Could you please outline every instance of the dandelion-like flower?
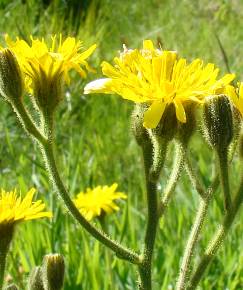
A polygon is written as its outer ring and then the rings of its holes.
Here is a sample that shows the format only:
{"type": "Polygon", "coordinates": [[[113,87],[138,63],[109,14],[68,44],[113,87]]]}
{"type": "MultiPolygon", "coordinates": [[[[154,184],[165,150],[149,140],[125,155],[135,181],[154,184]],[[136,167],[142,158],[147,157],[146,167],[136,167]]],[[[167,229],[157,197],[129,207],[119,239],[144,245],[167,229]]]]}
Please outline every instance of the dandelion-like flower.
{"type": "MultiPolygon", "coordinates": [[[[45,112],[52,113],[63,98],[63,94],[62,89],[64,81],[68,84],[70,83],[70,78],[69,74],[70,70],[74,70],[78,72],[81,77],[86,77],[86,71],[94,71],[88,64],[87,59],[93,52],[97,48],[95,44],[90,47],[86,50],[82,50],[82,42],[77,40],[73,37],[67,37],[63,42],[62,35],[60,35],[58,40],[56,36],[52,36],[52,41],[50,47],[47,44],[44,39],[40,39],[31,37],[31,43],[30,45],[24,40],[17,38],[16,41],[11,40],[9,36],[6,36],[6,42],[9,50],[13,53],[17,60],[24,78],[25,88],[30,94],[34,96],[34,100],[41,111],[45,112]]],[[[5,51],[0,46],[0,50],[5,51]]],[[[11,80],[5,80],[9,82],[11,80]]]]}
{"type": "Polygon", "coordinates": [[[88,188],[86,192],[80,192],[74,200],[76,206],[80,212],[87,220],[91,220],[95,217],[100,216],[104,212],[109,214],[114,211],[118,211],[119,209],[118,205],[113,202],[118,199],[125,199],[128,197],[122,192],[115,192],[119,184],[115,183],[110,186],[98,186],[92,189],[88,188]]]}
{"type": "Polygon", "coordinates": [[[57,74],[63,74],[67,83],[70,83],[69,72],[72,69],[76,70],[82,77],[86,77],[86,73],[83,67],[84,67],[89,71],[93,71],[86,60],[93,52],[96,48],[96,44],[93,45],[86,50],[82,52],[82,42],[77,40],[73,37],[67,37],[63,42],[62,35],[60,35],[58,40],[55,34],[52,38],[51,46],[49,47],[43,38],[41,39],[31,37],[31,46],[24,40],[18,38],[15,42],[6,34],[6,41],[8,46],[15,54],[21,67],[26,75],[32,80],[38,78],[40,74],[45,74],[47,78],[53,78],[57,74]]]}
{"type": "Polygon", "coordinates": [[[22,199],[21,196],[18,196],[16,190],[8,192],[2,190],[0,194],[0,230],[2,226],[9,225],[11,226],[17,223],[28,220],[36,219],[44,217],[50,217],[52,216],[51,212],[44,211],[46,205],[40,200],[33,202],[33,197],[36,191],[33,187],[27,192],[26,196],[22,199]]]}
{"type": "Polygon", "coordinates": [[[155,49],[151,40],[145,40],[143,44],[143,49],[139,50],[138,49],[130,50],[125,47],[123,52],[120,56],[114,58],[114,66],[106,62],[102,62],[102,73],[109,78],[100,79],[87,84],[84,90],[85,94],[94,93],[115,93],[123,97],[136,103],[144,103],[148,108],[144,115],[144,126],[147,128],[155,128],[158,124],[167,106],[172,103],[174,104],[177,118],[180,122],[185,123],[186,121],[185,105],[189,102],[202,103],[205,97],[209,95],[220,94],[225,92],[227,87],[236,76],[233,74],[227,74],[220,79],[216,79],[220,70],[211,63],[204,65],[202,59],[196,59],[189,64],[185,58],[179,58],[175,51],[163,51],[159,49],[155,49]]]}

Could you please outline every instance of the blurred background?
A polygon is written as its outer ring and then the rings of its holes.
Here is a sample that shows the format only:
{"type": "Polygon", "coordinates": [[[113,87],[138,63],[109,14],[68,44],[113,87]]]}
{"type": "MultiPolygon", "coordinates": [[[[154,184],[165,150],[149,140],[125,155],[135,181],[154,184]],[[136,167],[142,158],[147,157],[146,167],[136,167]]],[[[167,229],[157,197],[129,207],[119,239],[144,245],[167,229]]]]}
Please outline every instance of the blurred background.
{"type": "MultiPolygon", "coordinates": [[[[239,0],[204,0],[198,1],[180,0],[89,0],[0,0],[0,43],[4,46],[4,34],[8,33],[13,39],[17,36],[29,41],[31,35],[35,37],[48,37],[52,34],[61,33],[65,36],[74,36],[83,41],[84,48],[96,42],[98,46],[90,61],[93,67],[97,68],[97,74],[89,74],[88,79],[82,80],[74,72],[72,84],[66,88],[65,99],[58,112],[56,133],[57,137],[58,163],[67,186],[73,196],[88,186],[119,184],[119,190],[128,193],[128,201],[119,203],[121,210],[117,213],[106,217],[107,228],[112,236],[128,246],[138,250],[141,248],[146,220],[146,209],[143,170],[141,153],[135,142],[130,129],[130,115],[133,105],[117,96],[101,95],[83,95],[83,87],[88,81],[102,76],[99,67],[102,60],[110,61],[117,55],[123,44],[130,48],[141,48],[143,39],[151,39],[164,49],[175,50],[182,56],[191,59],[199,57],[220,67],[222,75],[228,71],[235,72],[239,79],[243,80],[243,2],[239,0]]],[[[42,198],[54,212],[54,219],[50,222],[46,220],[30,222],[22,225],[18,228],[8,261],[7,279],[8,283],[15,282],[22,289],[26,289],[26,279],[33,266],[40,264],[44,254],[58,252],[65,256],[67,268],[65,283],[65,290],[111,290],[136,289],[136,268],[117,259],[107,250],[82,230],[67,214],[61,203],[56,197],[49,183],[38,148],[33,147],[31,141],[23,132],[8,105],[0,100],[0,186],[7,190],[18,187],[24,193],[34,185],[38,190],[38,198],[42,198]]],[[[166,215],[160,224],[154,257],[154,290],[174,289],[181,257],[198,205],[197,193],[193,190],[185,173],[176,189],[176,194],[166,215]]],[[[231,234],[208,269],[199,289],[218,289],[238,290],[243,289],[243,263],[242,238],[243,226],[241,213],[234,225],[231,234]]],[[[190,155],[205,185],[210,186],[213,157],[212,153],[198,131],[190,144],[190,155]]],[[[197,253],[202,254],[204,248],[222,219],[222,204],[219,190],[215,200],[211,205],[208,219],[204,227],[197,253]]],[[[169,173],[174,152],[173,144],[169,150],[169,156],[160,183],[161,193],[169,173]]],[[[237,161],[231,171],[233,177],[231,186],[235,190],[239,178],[237,161]]],[[[195,264],[200,257],[196,255],[194,259],[195,264]]]]}

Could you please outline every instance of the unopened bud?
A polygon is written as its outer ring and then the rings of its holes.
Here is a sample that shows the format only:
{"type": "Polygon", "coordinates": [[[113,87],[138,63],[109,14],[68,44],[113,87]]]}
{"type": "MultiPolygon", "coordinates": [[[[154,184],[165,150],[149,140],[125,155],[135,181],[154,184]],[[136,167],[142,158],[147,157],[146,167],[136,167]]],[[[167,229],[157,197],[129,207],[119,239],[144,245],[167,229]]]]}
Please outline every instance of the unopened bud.
{"type": "Polygon", "coordinates": [[[42,279],[42,270],[40,266],[36,266],[31,272],[28,281],[28,290],[44,290],[44,287],[42,279]]]}
{"type": "Polygon", "coordinates": [[[47,76],[45,72],[40,69],[40,70],[36,76],[33,80],[33,92],[34,100],[37,106],[40,110],[42,112],[44,112],[48,114],[53,114],[53,113],[60,102],[62,101],[63,97],[63,78],[62,73],[58,72],[58,71],[52,76],[47,76]]]}
{"type": "Polygon", "coordinates": [[[140,146],[147,142],[150,138],[148,132],[148,131],[143,125],[144,111],[145,113],[146,108],[141,104],[137,104],[134,109],[134,110],[132,114],[132,130],[136,140],[139,146],[140,146]]]}
{"type": "Polygon", "coordinates": [[[10,49],[4,49],[0,51],[0,93],[6,100],[10,102],[14,102],[17,100],[21,99],[23,95],[24,85],[22,74],[20,67],[15,56],[10,49]]]}
{"type": "Polygon", "coordinates": [[[232,110],[230,102],[228,98],[224,95],[220,95],[216,96],[211,96],[206,98],[204,106],[204,120],[205,134],[206,138],[210,145],[218,151],[223,151],[227,149],[232,140],[233,136],[233,123],[232,110]]]}
{"type": "Polygon", "coordinates": [[[152,129],[152,133],[155,137],[157,139],[166,139],[166,141],[171,141],[174,137],[177,131],[177,121],[175,109],[174,103],[173,105],[172,103],[168,105],[167,106],[160,121],[155,129],[152,129]]]}
{"type": "Polygon", "coordinates": [[[183,108],[185,108],[186,118],[187,116],[187,118],[185,123],[178,122],[178,128],[176,137],[186,146],[187,146],[190,140],[192,135],[194,134],[196,127],[196,120],[195,116],[196,112],[196,108],[194,104],[189,104],[183,108]]]}
{"type": "Polygon", "coordinates": [[[43,276],[44,288],[46,290],[58,290],[62,289],[64,281],[64,274],[65,270],[64,259],[62,255],[58,254],[49,254],[44,257],[42,269],[43,276]]]}

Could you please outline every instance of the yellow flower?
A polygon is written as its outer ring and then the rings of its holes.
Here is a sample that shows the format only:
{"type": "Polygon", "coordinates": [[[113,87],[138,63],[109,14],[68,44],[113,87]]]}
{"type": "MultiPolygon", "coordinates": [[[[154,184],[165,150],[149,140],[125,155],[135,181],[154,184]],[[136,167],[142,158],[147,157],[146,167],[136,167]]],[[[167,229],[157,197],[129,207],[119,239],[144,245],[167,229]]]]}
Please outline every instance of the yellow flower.
{"type": "Polygon", "coordinates": [[[106,62],[102,62],[102,73],[109,78],[105,78],[88,83],[83,92],[87,94],[92,93],[116,93],[126,99],[139,103],[144,103],[148,108],[144,115],[144,126],[147,128],[155,128],[158,124],[162,116],[167,105],[173,103],[175,107],[177,119],[182,123],[186,123],[186,115],[184,107],[186,102],[191,102],[202,103],[204,98],[209,95],[216,94],[220,94],[225,92],[225,87],[235,78],[235,74],[227,74],[222,78],[217,80],[219,70],[214,64],[210,63],[204,65],[202,60],[196,59],[188,64],[185,58],[178,58],[176,51],[163,51],[159,49],[155,49],[151,40],[145,40],[143,44],[143,49],[139,50],[138,49],[130,50],[124,47],[124,52],[118,57],[114,58],[114,66],[106,62]]]}
{"type": "Polygon", "coordinates": [[[234,88],[233,86],[227,86],[227,94],[230,96],[233,103],[240,113],[243,118],[243,82],[239,82],[238,84],[238,88],[234,88]]]}
{"type": "Polygon", "coordinates": [[[33,188],[28,191],[26,195],[23,199],[17,195],[16,190],[8,192],[1,190],[0,197],[0,227],[6,225],[13,225],[18,222],[34,219],[37,219],[43,217],[52,217],[51,212],[42,211],[45,209],[45,204],[40,200],[33,202],[33,197],[36,190],[33,188]]]}
{"type": "Polygon", "coordinates": [[[82,215],[88,220],[90,220],[97,216],[100,216],[102,212],[108,213],[108,214],[119,210],[119,208],[114,202],[115,200],[120,199],[125,199],[128,197],[124,193],[120,192],[116,192],[118,184],[114,183],[113,185],[109,186],[98,186],[93,189],[88,188],[86,192],[80,192],[74,200],[75,205],[79,210],[82,215]]]}
{"type": "Polygon", "coordinates": [[[95,44],[86,50],[82,52],[82,42],[77,40],[73,37],[67,37],[63,42],[61,34],[58,40],[56,36],[52,36],[52,42],[49,48],[44,39],[35,39],[31,37],[31,46],[25,41],[19,38],[15,41],[11,40],[7,34],[5,38],[8,46],[14,53],[16,56],[21,68],[26,76],[26,86],[29,91],[32,92],[32,83],[39,79],[41,75],[44,80],[57,79],[58,77],[63,75],[66,83],[70,84],[69,71],[72,69],[76,70],[84,78],[86,74],[84,67],[89,71],[93,71],[86,60],[93,52],[97,48],[95,44]]]}

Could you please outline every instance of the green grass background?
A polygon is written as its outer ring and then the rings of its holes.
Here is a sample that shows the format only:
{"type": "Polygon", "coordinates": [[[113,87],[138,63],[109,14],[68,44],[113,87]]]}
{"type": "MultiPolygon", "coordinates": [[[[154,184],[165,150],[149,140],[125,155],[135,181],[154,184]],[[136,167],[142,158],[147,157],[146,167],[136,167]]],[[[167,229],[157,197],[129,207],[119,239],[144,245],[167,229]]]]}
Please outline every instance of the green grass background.
{"type": "MultiPolygon", "coordinates": [[[[120,190],[128,194],[128,202],[120,202],[121,211],[108,217],[106,221],[110,235],[130,247],[138,250],[142,247],[146,218],[146,208],[144,182],[141,153],[133,138],[130,127],[130,115],[133,105],[117,96],[101,95],[83,95],[83,87],[88,80],[97,78],[101,75],[99,65],[103,59],[112,60],[124,43],[130,48],[141,47],[143,39],[152,39],[166,49],[177,50],[181,55],[190,59],[199,57],[219,65],[223,74],[227,71],[223,57],[213,32],[219,36],[228,57],[231,70],[242,79],[243,69],[243,4],[241,0],[224,1],[156,0],[130,0],[71,1],[57,0],[53,2],[37,0],[14,1],[0,0],[0,21],[1,43],[4,42],[4,33],[9,33],[12,37],[19,36],[29,40],[29,35],[38,36],[46,36],[55,33],[61,33],[65,36],[74,35],[83,40],[86,47],[96,42],[98,47],[91,60],[93,66],[98,68],[97,74],[89,75],[88,79],[80,80],[75,73],[73,83],[66,90],[66,97],[57,114],[57,137],[58,163],[70,193],[74,195],[87,187],[118,182],[120,190]]],[[[68,215],[53,191],[44,168],[40,153],[23,132],[8,105],[0,100],[0,186],[8,190],[17,188],[24,192],[34,185],[38,190],[38,198],[42,198],[55,213],[52,221],[44,220],[25,223],[18,227],[8,260],[7,281],[17,283],[21,290],[26,288],[26,280],[32,267],[41,263],[43,255],[53,252],[61,253],[65,256],[66,266],[65,290],[101,290],[136,289],[137,272],[134,266],[119,260],[111,253],[82,230],[68,215]]],[[[154,290],[174,289],[182,254],[198,205],[198,197],[184,174],[176,189],[176,193],[158,232],[154,260],[153,278],[154,290]]],[[[238,290],[243,289],[243,253],[242,248],[243,216],[241,211],[226,242],[208,269],[200,285],[201,289],[221,289],[238,290]]],[[[213,157],[212,153],[198,132],[190,145],[190,155],[205,185],[210,185],[213,157]]],[[[195,264],[222,219],[221,194],[218,190],[216,200],[211,204],[209,213],[194,260],[195,264]]],[[[168,161],[160,180],[161,192],[169,175],[173,156],[173,146],[171,146],[168,161]]],[[[237,158],[230,172],[232,179],[232,188],[236,189],[239,178],[237,158]]]]}

